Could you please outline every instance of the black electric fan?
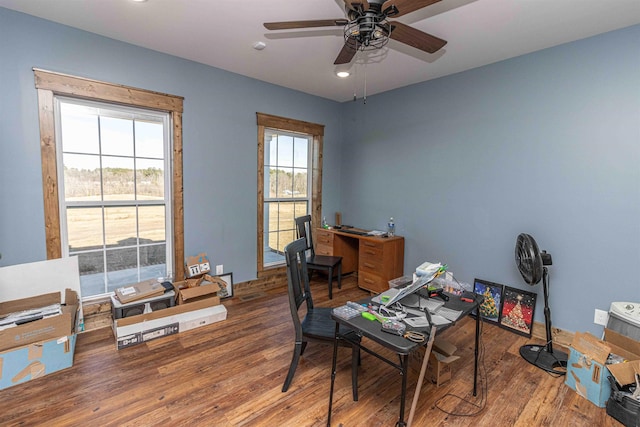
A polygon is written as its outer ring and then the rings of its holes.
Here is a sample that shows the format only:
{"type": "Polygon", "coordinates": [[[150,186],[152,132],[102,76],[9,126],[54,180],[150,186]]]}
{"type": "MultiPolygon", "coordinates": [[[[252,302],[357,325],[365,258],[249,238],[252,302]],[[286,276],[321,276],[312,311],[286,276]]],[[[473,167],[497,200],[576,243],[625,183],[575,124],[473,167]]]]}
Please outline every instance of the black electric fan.
{"type": "Polygon", "coordinates": [[[530,234],[522,233],[517,236],[515,251],[515,260],[519,270],[526,283],[533,286],[543,280],[544,302],[544,311],[547,342],[545,346],[530,344],[520,347],[520,354],[526,361],[550,373],[561,375],[566,374],[567,354],[557,349],[553,349],[552,339],[551,316],[549,305],[549,283],[547,266],[552,265],[552,256],[545,251],[540,251],[534,238],[530,234]]]}

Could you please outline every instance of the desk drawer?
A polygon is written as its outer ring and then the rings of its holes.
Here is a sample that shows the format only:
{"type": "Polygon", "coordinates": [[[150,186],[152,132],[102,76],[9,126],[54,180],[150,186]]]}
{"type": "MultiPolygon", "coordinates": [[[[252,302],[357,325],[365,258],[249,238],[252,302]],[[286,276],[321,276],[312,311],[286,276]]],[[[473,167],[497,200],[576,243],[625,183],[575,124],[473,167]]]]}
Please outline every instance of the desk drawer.
{"type": "Polygon", "coordinates": [[[387,280],[376,274],[367,271],[359,270],[358,273],[358,285],[359,287],[370,291],[375,293],[379,293],[389,289],[389,285],[387,280]]]}
{"type": "Polygon", "coordinates": [[[333,256],[334,254],[333,244],[334,240],[334,235],[332,232],[322,229],[315,229],[315,251],[317,255],[333,256]]]}
{"type": "Polygon", "coordinates": [[[370,241],[361,240],[359,249],[360,255],[360,259],[371,263],[378,264],[382,263],[384,259],[384,244],[370,241]]]}
{"type": "Polygon", "coordinates": [[[324,230],[325,229],[316,229],[315,240],[317,245],[333,246],[334,235],[332,232],[324,230]]]}

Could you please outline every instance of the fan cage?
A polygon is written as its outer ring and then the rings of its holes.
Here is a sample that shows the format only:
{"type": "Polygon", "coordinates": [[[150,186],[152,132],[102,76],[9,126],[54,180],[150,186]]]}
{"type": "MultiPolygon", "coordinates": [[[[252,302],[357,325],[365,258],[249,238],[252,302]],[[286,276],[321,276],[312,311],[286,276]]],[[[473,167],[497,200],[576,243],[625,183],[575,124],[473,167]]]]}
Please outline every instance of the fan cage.
{"type": "Polygon", "coordinates": [[[344,38],[346,44],[352,44],[355,42],[357,50],[365,51],[376,50],[380,49],[388,43],[391,32],[391,27],[388,21],[384,20],[377,22],[370,20],[359,19],[351,21],[344,26],[344,38]]]}

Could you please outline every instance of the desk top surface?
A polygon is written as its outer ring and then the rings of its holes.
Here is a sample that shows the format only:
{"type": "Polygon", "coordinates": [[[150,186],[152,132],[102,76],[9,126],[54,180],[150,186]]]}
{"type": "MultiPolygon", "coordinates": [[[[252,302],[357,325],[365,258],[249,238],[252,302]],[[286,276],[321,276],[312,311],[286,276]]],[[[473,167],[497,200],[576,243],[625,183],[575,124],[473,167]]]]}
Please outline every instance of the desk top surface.
{"type": "MultiPolygon", "coordinates": [[[[426,339],[424,343],[416,343],[397,335],[382,331],[381,322],[368,320],[361,316],[357,316],[350,319],[344,319],[333,315],[330,315],[335,321],[348,327],[360,333],[364,336],[400,354],[407,354],[412,352],[419,346],[426,344],[426,339]]],[[[462,302],[458,296],[447,294],[450,301],[446,301],[444,306],[453,310],[463,311],[458,320],[458,321],[478,307],[482,300],[481,295],[475,303],[462,302]]],[[[407,331],[411,330],[423,332],[428,336],[431,327],[415,328],[407,325],[407,331]]],[[[454,325],[457,321],[442,325],[437,325],[438,333],[454,325]]],[[[370,303],[373,297],[371,297],[358,301],[358,303],[370,303]]]]}
{"type": "Polygon", "coordinates": [[[319,230],[327,231],[339,235],[359,239],[381,241],[402,240],[405,239],[401,236],[395,235],[391,237],[386,236],[386,234],[379,236],[366,234],[371,230],[365,230],[357,228],[352,227],[350,228],[345,228],[337,229],[333,228],[325,229],[319,228],[319,230]]]}

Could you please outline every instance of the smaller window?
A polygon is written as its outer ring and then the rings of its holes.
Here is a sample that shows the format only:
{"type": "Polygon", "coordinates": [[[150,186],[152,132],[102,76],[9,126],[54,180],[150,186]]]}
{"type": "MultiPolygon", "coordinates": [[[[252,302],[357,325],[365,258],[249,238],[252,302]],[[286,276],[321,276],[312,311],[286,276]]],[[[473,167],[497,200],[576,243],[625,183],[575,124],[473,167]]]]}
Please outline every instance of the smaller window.
{"type": "Polygon", "coordinates": [[[295,217],[306,215],[309,211],[311,202],[308,190],[311,186],[310,159],[311,136],[289,134],[272,129],[265,129],[264,139],[265,143],[264,156],[264,238],[263,261],[265,267],[284,264],[284,247],[296,238],[295,217]]]}

